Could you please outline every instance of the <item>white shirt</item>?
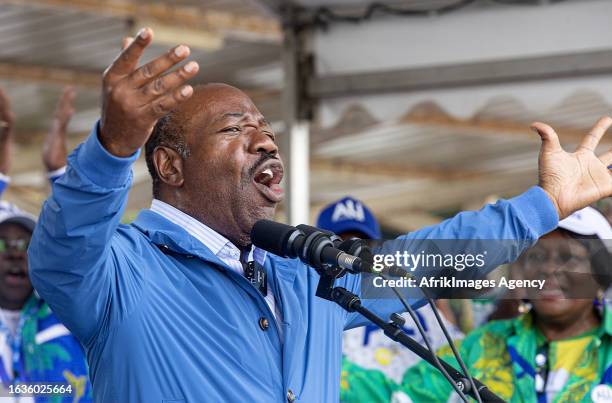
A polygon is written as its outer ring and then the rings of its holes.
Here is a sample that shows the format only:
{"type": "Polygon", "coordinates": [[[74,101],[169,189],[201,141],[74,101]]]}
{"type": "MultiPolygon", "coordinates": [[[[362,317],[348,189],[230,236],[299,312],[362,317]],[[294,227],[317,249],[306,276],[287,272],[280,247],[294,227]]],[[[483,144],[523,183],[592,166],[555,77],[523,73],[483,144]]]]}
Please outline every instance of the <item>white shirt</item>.
{"type": "MultiPolygon", "coordinates": [[[[13,379],[14,375],[13,368],[13,342],[16,335],[17,329],[21,315],[20,310],[11,310],[0,308],[0,364],[9,379],[13,379]]],[[[0,382],[0,393],[5,393],[2,382],[0,382]]],[[[0,401],[4,401],[1,397],[0,401]]]]}
{"type": "Polygon", "coordinates": [[[16,333],[20,318],[21,314],[21,310],[11,310],[0,308],[0,321],[8,328],[14,338],[16,333]]]}
{"type": "MultiPolygon", "coordinates": [[[[157,199],[153,199],[150,210],[160,215],[175,224],[181,227],[210,250],[216,256],[230,267],[234,271],[244,276],[244,269],[240,257],[241,252],[235,245],[226,238],[209,227],[187,214],[164,202],[157,199]]],[[[282,314],[276,303],[268,281],[268,290],[265,300],[274,316],[277,328],[282,341],[282,329],[280,325],[282,322],[282,314]]],[[[248,261],[255,261],[263,266],[266,258],[266,251],[253,246],[249,252],[248,261]]]]}

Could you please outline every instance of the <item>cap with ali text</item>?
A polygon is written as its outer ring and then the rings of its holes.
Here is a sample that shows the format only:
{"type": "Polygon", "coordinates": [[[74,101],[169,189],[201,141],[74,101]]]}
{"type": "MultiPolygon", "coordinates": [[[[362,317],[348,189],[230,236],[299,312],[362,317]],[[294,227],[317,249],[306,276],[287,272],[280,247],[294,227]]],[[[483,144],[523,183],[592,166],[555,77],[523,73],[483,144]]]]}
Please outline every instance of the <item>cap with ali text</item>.
{"type": "Polygon", "coordinates": [[[358,232],[362,233],[371,239],[380,239],[381,235],[380,227],[376,219],[370,210],[360,201],[349,196],[347,196],[325,207],[321,212],[317,220],[317,227],[331,231],[337,234],[345,232],[358,232]]]}

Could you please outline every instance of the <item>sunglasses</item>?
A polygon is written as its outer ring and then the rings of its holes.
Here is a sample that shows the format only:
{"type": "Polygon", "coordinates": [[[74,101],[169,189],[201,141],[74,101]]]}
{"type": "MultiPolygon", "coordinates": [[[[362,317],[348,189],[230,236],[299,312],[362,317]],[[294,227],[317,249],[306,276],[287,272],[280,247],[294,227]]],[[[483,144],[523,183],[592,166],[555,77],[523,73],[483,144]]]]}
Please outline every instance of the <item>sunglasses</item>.
{"type": "Polygon", "coordinates": [[[23,252],[27,251],[29,245],[30,239],[13,239],[9,240],[0,238],[0,253],[5,253],[11,250],[19,252],[23,252]]]}

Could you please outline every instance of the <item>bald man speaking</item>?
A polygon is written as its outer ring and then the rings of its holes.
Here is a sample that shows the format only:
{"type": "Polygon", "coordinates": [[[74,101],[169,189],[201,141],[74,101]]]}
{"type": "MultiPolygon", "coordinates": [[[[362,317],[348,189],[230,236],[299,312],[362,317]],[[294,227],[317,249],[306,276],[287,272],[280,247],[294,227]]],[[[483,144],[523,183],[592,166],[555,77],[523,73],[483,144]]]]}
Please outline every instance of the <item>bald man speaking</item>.
{"type": "MultiPolygon", "coordinates": [[[[284,195],[279,184],[283,176],[283,166],[272,129],[250,99],[241,90],[218,83],[194,88],[185,83],[199,71],[194,61],[173,70],[174,66],[189,57],[189,49],[182,44],[139,68],[138,61],[153,38],[152,29],[143,29],[104,73],[101,118],[88,139],[71,154],[66,174],[56,182],[42,212],[29,249],[32,283],[86,349],[95,398],[99,402],[229,401],[280,402],[334,402],[339,396],[342,330],[366,324],[363,320],[332,303],[315,297],[318,274],[298,261],[275,256],[252,246],[249,233],[257,219],[270,219],[284,195]],[[130,225],[120,224],[132,179],[131,167],[143,146],[153,182],[154,202],[130,225]]],[[[612,151],[598,157],[592,152],[612,120],[606,117],[595,126],[573,155],[562,150],[554,130],[543,124],[534,124],[542,139],[539,185],[519,196],[487,207],[478,212],[465,212],[440,224],[406,235],[405,239],[514,239],[529,244],[556,227],[558,220],[596,200],[612,195],[612,178],[607,167],[612,161],[612,151]]],[[[402,307],[394,300],[365,300],[365,306],[386,317],[402,307]]],[[[337,284],[359,294],[359,275],[340,278],[337,284]]],[[[514,260],[521,251],[510,248],[503,253],[505,261],[514,260]]]]}

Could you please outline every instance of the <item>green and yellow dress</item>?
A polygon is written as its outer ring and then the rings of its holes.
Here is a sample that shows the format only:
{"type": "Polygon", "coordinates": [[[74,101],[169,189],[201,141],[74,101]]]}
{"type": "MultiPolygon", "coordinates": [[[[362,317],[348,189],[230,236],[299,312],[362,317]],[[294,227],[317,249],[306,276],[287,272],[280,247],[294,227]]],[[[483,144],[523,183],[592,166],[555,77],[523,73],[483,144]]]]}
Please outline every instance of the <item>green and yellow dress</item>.
{"type": "MultiPolygon", "coordinates": [[[[608,305],[604,311],[603,323],[597,328],[572,338],[547,343],[545,338],[532,323],[532,317],[529,313],[510,320],[493,321],[470,333],[464,340],[456,343],[461,355],[472,375],[488,386],[490,390],[508,402],[546,402],[550,403],[581,402],[612,402],[612,308],[608,305]],[[547,374],[544,392],[536,393],[536,354],[545,352],[547,359],[547,374]]],[[[392,381],[379,371],[366,370],[344,359],[341,383],[341,402],[443,402],[455,400],[455,393],[444,377],[433,367],[424,361],[406,370],[401,384],[392,381]]],[[[459,368],[450,348],[446,346],[437,351],[438,356],[459,368]]]]}

